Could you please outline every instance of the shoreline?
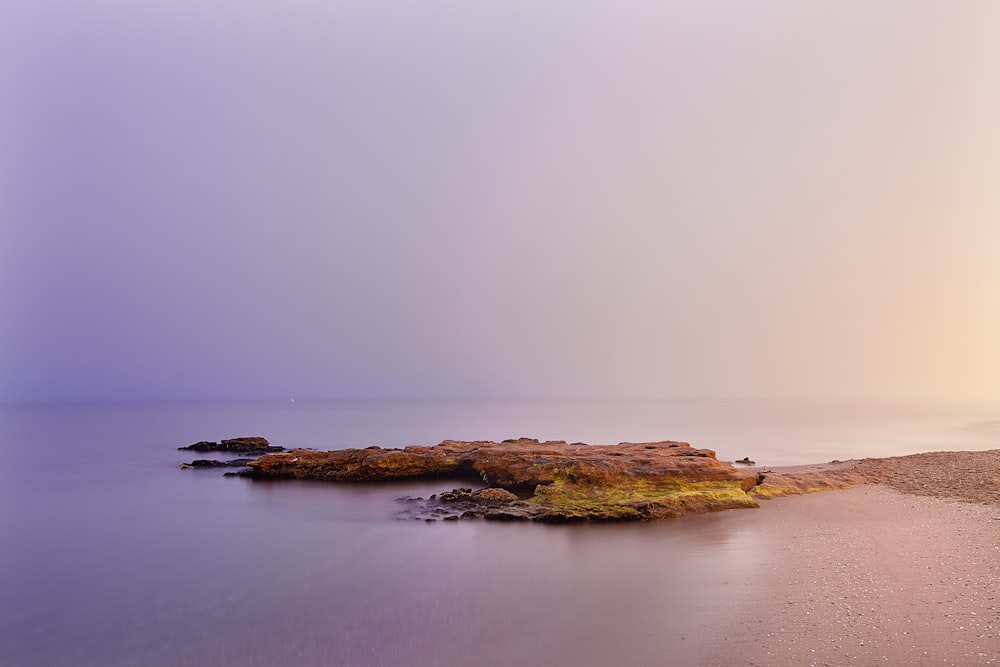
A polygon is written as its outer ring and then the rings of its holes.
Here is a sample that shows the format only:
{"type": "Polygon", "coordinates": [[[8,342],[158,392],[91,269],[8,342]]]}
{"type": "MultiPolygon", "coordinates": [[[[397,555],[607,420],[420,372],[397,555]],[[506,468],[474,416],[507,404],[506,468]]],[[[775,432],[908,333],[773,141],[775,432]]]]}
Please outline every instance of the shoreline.
{"type": "Polygon", "coordinates": [[[864,484],[883,485],[906,494],[960,500],[976,503],[1000,505],[1000,449],[976,451],[939,451],[892,457],[858,459],[817,464],[763,468],[749,468],[764,476],[763,484],[758,486],[766,491],[755,495],[759,498],[851,487],[864,484]]]}

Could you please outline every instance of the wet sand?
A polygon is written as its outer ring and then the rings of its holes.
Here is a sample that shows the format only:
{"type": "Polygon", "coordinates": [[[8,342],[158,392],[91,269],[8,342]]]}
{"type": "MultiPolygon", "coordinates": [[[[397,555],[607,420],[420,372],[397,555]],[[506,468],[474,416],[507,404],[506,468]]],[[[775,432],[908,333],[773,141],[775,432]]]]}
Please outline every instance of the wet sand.
{"type": "MultiPolygon", "coordinates": [[[[721,617],[711,622],[704,635],[679,656],[678,665],[1000,665],[1000,505],[990,502],[975,503],[902,493],[883,485],[866,484],[847,489],[763,501],[760,511],[741,514],[742,529],[757,533],[765,552],[750,576],[733,590],[733,604],[720,604],[721,617]]],[[[875,465],[891,472],[896,484],[917,484],[923,462],[908,469],[898,461],[875,465]]],[[[970,496],[968,478],[952,473],[953,486],[970,496]]]]}

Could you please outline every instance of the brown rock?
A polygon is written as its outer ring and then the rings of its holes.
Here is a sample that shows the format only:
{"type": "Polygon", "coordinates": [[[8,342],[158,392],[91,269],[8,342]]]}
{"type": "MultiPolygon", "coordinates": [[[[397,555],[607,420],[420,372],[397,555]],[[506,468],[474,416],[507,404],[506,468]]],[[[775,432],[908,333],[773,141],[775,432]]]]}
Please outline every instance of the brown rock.
{"type": "Polygon", "coordinates": [[[450,492],[443,493],[438,497],[441,502],[458,505],[485,507],[497,507],[511,504],[519,500],[518,496],[504,489],[490,487],[473,492],[471,489],[465,488],[456,489],[450,492]]]}

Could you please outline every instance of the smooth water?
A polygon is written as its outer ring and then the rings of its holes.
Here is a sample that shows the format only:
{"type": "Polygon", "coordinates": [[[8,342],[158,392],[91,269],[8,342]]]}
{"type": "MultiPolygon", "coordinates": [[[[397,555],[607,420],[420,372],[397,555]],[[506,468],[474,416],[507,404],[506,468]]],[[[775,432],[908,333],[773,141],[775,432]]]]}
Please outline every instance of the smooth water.
{"type": "Polygon", "coordinates": [[[456,486],[448,482],[384,486],[269,483],[222,477],[218,470],[177,470],[192,454],[175,448],[199,440],[259,434],[282,446],[326,449],[435,443],[443,439],[500,439],[523,436],[601,444],[673,438],[718,451],[720,459],[750,457],[767,466],[937,450],[986,449],[1000,447],[1000,409],[988,406],[926,406],[674,401],[395,401],[29,404],[0,406],[0,666],[211,665],[432,665],[451,664],[668,665],[679,648],[724,641],[725,609],[740,605],[740,581],[759,569],[770,548],[753,527],[755,512],[742,510],[651,524],[560,526],[482,522],[428,523],[396,519],[400,495],[424,495],[456,486]]]}

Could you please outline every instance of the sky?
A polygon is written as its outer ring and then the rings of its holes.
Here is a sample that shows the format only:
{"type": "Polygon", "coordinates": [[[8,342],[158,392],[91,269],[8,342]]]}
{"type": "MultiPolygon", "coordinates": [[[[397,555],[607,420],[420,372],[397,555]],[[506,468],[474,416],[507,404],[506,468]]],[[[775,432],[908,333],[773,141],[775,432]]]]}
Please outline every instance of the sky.
{"type": "Polygon", "coordinates": [[[566,0],[124,1],[15,0],[0,11],[0,400],[340,397],[459,397],[588,398],[695,397],[999,400],[1000,384],[1000,3],[893,0],[882,2],[566,0]]]}

